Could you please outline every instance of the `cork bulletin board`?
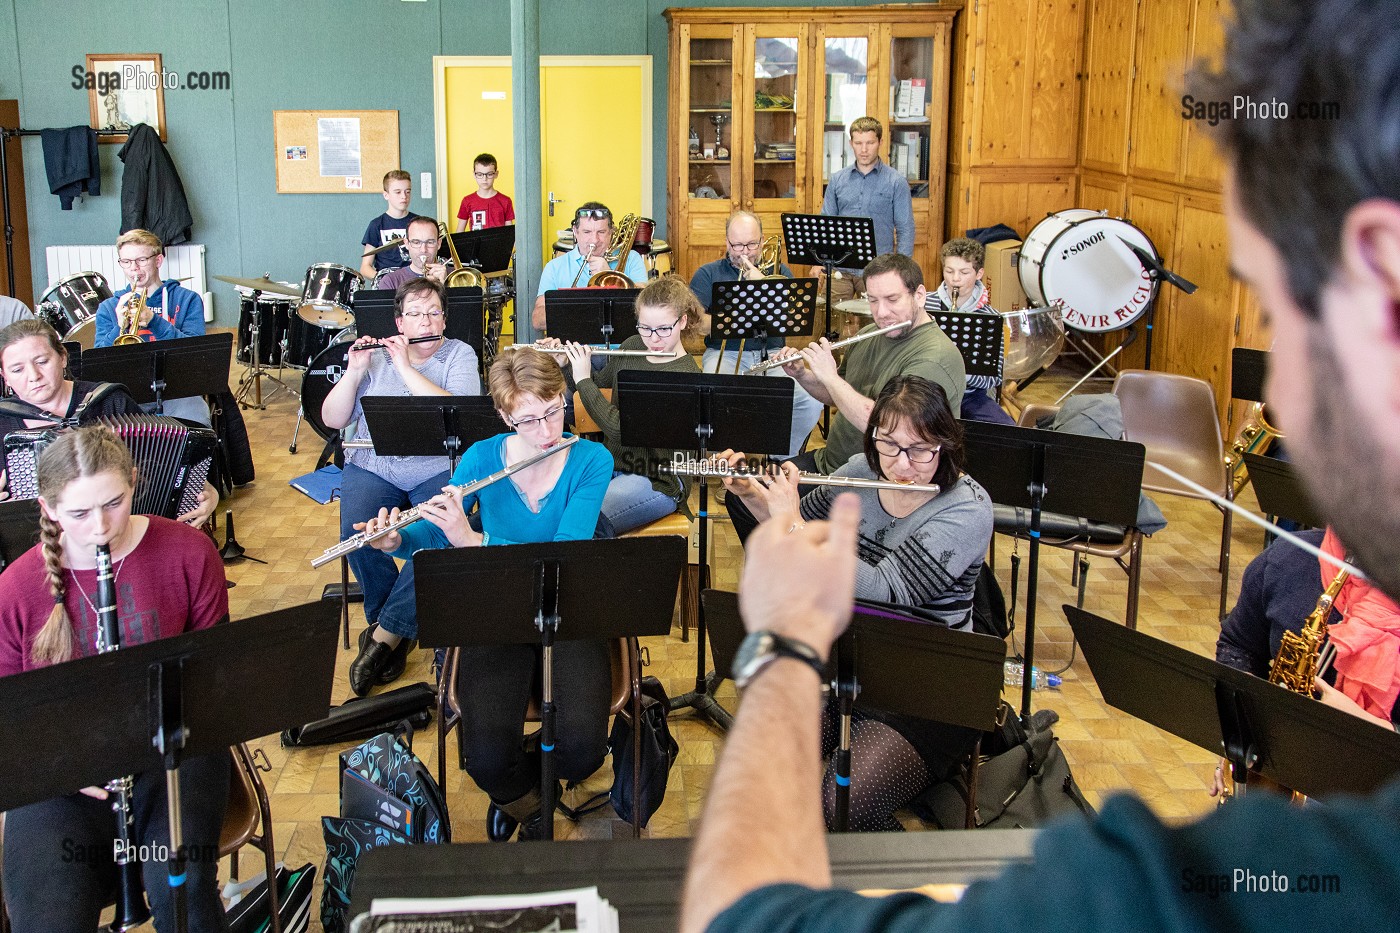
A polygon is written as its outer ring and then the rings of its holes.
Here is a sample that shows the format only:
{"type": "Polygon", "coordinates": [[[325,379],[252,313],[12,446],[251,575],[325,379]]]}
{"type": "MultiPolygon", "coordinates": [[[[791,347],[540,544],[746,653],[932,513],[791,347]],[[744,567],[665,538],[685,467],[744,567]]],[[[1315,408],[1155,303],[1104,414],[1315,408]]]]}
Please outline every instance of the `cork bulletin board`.
{"type": "Polygon", "coordinates": [[[398,112],[394,110],[291,110],[273,112],[277,192],[282,193],[310,193],[381,192],[384,173],[399,168],[399,143],[398,112]]]}

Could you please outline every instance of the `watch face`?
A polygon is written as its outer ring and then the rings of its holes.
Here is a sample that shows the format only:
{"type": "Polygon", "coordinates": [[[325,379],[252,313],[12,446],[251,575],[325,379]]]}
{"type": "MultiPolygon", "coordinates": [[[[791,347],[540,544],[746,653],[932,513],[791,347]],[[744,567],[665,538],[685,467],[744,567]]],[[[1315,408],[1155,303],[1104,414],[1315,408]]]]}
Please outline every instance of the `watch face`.
{"type": "Polygon", "coordinates": [[[736,683],[742,687],[761,665],[762,660],[770,657],[773,649],[773,640],[769,632],[760,631],[748,634],[737,651],[733,667],[733,673],[736,683]]]}

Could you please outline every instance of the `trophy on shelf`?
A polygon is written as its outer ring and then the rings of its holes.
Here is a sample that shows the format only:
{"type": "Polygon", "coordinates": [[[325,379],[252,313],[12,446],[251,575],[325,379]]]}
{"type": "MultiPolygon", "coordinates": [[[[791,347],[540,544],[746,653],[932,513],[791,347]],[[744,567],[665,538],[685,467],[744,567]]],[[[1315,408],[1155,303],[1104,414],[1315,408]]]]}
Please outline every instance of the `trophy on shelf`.
{"type": "Polygon", "coordinates": [[[727,114],[721,113],[711,114],[710,121],[714,126],[716,134],[715,151],[715,155],[716,159],[727,159],[729,156],[729,151],[722,145],[722,126],[732,118],[727,114]]]}

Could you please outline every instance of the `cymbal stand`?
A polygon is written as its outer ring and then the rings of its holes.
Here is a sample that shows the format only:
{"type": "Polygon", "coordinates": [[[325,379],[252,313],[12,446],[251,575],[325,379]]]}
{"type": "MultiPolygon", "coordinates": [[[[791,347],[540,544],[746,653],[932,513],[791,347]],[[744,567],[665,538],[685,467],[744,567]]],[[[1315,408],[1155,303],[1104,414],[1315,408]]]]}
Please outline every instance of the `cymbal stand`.
{"type": "Polygon", "coordinates": [[[235,398],[243,408],[265,409],[266,405],[263,399],[262,380],[266,379],[277,384],[268,395],[272,396],[279,388],[296,394],[293,389],[267,368],[263,366],[260,354],[261,344],[261,324],[258,306],[262,291],[255,288],[252,292],[253,313],[250,317],[250,340],[248,349],[250,356],[245,372],[240,378],[235,398]],[[246,401],[250,391],[254,400],[251,405],[246,401]]]}

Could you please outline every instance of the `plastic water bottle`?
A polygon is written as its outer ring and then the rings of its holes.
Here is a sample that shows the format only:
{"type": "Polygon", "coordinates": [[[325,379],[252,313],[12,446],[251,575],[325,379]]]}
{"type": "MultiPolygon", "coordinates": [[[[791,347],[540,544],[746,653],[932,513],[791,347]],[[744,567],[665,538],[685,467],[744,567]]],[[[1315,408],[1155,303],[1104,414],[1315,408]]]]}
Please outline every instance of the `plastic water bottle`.
{"type": "MultiPolygon", "coordinates": [[[[1004,670],[1004,685],[1021,686],[1023,682],[1024,670],[1022,662],[1013,659],[1005,661],[1004,670]]],[[[1062,678],[1054,674],[1049,674],[1037,668],[1032,667],[1032,689],[1057,688],[1062,684],[1062,678]]]]}

